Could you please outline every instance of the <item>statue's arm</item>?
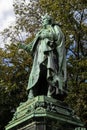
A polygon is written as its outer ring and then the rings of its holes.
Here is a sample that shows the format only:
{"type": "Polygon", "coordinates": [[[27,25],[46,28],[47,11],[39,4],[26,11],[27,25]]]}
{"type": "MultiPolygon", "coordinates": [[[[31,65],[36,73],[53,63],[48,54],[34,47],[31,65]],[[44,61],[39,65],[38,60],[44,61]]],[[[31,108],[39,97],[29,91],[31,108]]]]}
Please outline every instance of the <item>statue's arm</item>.
{"type": "Polygon", "coordinates": [[[19,49],[23,49],[28,52],[31,52],[32,46],[32,42],[27,45],[20,43],[18,47],[19,49]]]}
{"type": "Polygon", "coordinates": [[[55,39],[56,45],[57,47],[61,46],[61,43],[62,45],[65,40],[64,35],[59,26],[55,25],[54,29],[55,31],[55,37],[56,41],[55,39]]]}

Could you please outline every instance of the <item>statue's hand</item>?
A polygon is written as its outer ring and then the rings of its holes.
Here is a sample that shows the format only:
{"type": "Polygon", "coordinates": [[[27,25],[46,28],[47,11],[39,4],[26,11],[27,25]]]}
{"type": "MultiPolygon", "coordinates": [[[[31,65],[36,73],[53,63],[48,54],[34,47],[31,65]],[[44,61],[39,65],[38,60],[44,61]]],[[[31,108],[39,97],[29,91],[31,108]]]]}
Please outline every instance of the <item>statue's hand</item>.
{"type": "Polygon", "coordinates": [[[43,39],[47,37],[47,34],[45,33],[41,33],[40,36],[41,39],[43,39]]]}
{"type": "Polygon", "coordinates": [[[32,43],[27,44],[29,45],[22,44],[24,43],[19,43],[18,48],[21,49],[22,49],[30,53],[31,53],[32,49],[32,43]]]}
{"type": "Polygon", "coordinates": [[[21,43],[19,43],[18,46],[19,49],[24,49],[24,47],[24,46],[26,46],[21,43]]]}

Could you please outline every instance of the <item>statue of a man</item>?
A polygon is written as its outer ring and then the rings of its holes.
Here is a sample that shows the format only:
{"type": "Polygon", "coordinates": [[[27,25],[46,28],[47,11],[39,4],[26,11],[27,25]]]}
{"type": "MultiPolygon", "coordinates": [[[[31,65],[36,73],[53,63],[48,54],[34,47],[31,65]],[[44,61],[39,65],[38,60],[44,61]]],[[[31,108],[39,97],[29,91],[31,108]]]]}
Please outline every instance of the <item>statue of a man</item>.
{"type": "Polygon", "coordinates": [[[29,98],[33,98],[34,96],[41,95],[46,95],[50,97],[56,98],[62,100],[63,100],[63,98],[66,93],[66,88],[65,84],[66,80],[66,60],[65,47],[65,43],[64,36],[59,26],[53,22],[53,20],[50,16],[46,14],[46,15],[42,17],[42,25],[43,25],[41,30],[37,33],[35,38],[32,43],[31,43],[27,45],[21,45],[21,48],[25,49],[26,51],[30,51],[31,49],[33,56],[33,64],[31,72],[29,78],[27,90],[29,91],[29,95],[28,96],[29,98]]]}

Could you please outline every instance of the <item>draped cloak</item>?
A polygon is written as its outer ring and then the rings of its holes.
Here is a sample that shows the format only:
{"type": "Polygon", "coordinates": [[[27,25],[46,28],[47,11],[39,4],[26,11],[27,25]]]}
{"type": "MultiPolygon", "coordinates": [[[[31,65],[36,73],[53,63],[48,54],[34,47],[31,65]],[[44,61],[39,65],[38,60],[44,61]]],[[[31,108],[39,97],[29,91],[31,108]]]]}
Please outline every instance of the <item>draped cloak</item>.
{"type": "MultiPolygon", "coordinates": [[[[65,84],[64,86],[66,79],[66,60],[65,47],[65,43],[64,36],[59,26],[57,25],[51,25],[46,29],[42,29],[36,36],[31,46],[32,46],[31,49],[33,56],[33,64],[29,78],[27,90],[29,90],[34,87],[39,81],[40,71],[40,66],[43,65],[46,67],[47,71],[47,73],[46,78],[49,85],[56,88],[56,93],[63,93],[65,90],[65,84]]],[[[28,49],[29,45],[28,47],[27,45],[27,51],[28,49]]]]}

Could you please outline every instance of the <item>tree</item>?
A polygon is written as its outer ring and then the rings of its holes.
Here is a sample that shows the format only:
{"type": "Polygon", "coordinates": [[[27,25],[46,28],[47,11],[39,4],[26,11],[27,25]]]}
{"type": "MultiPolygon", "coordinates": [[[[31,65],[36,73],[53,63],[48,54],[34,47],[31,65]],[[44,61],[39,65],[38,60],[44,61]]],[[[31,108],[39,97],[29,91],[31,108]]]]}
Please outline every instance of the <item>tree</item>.
{"type": "Polygon", "coordinates": [[[37,21],[38,17],[39,17],[38,12],[35,11],[36,9],[37,2],[35,1],[30,2],[32,3],[25,2],[25,0],[20,1],[15,0],[14,3],[14,8],[16,19],[16,23],[13,27],[13,25],[8,28],[7,28],[2,32],[1,33],[3,38],[3,42],[5,43],[9,43],[9,45],[6,45],[4,49],[5,50],[1,49],[0,56],[1,57],[0,62],[0,72],[1,70],[0,77],[0,95],[1,102],[0,106],[1,110],[0,114],[1,118],[0,123],[1,126],[0,127],[2,129],[4,129],[4,126],[11,120],[13,113],[18,105],[20,104],[18,103],[25,101],[27,98],[27,93],[26,89],[29,75],[31,66],[32,64],[32,60],[31,55],[22,50],[18,50],[18,44],[21,42],[27,44],[31,41],[34,36],[35,31],[36,32],[39,25],[39,21],[37,21]],[[7,121],[5,118],[7,117],[7,121]],[[7,116],[9,115],[11,115],[12,116],[7,116]]]}
{"type": "Polygon", "coordinates": [[[66,39],[67,60],[68,79],[68,83],[69,93],[67,99],[67,101],[81,118],[82,119],[83,119],[87,127],[87,117],[86,119],[87,113],[87,102],[86,100],[87,96],[86,92],[87,86],[87,58],[86,60],[87,52],[87,44],[86,46],[87,40],[87,22],[86,24],[87,16],[87,4],[85,0],[70,0],[72,1],[66,0],[54,0],[56,1],[50,0],[41,0],[40,3],[41,6],[44,11],[52,15],[61,26],[62,29],[65,35],[66,39]]]}
{"type": "Polygon", "coordinates": [[[9,120],[11,120],[12,116],[16,109],[19,104],[19,103],[23,102],[27,100],[27,90],[26,92],[27,85],[27,81],[28,79],[31,66],[32,63],[30,55],[29,55],[23,51],[18,50],[18,47],[13,44],[9,45],[6,45],[5,50],[1,49],[0,54],[0,111],[1,109],[0,114],[0,128],[3,129],[5,128],[2,128],[6,125],[9,120]]]}
{"type": "MultiPolygon", "coordinates": [[[[15,26],[11,26],[7,29],[5,29],[2,33],[3,37],[6,43],[9,39],[10,45],[5,47],[5,48],[6,49],[1,51],[0,67],[2,71],[2,73],[0,79],[0,89],[3,90],[0,94],[3,95],[0,100],[4,99],[4,93],[6,95],[7,95],[5,100],[3,100],[2,104],[6,104],[3,102],[9,103],[8,111],[9,110],[8,114],[12,112],[11,111],[17,107],[20,101],[24,101],[26,98],[27,93],[26,92],[27,81],[30,70],[31,65],[32,63],[31,59],[30,54],[28,54],[23,51],[18,51],[17,45],[21,42],[28,44],[32,40],[37,32],[41,25],[41,17],[44,13],[48,13],[51,14],[54,19],[58,22],[62,29],[65,35],[66,39],[67,60],[68,80],[68,84],[69,92],[68,96],[66,100],[71,106],[71,107],[75,109],[76,113],[83,119],[87,127],[87,102],[86,100],[87,96],[86,92],[87,86],[87,62],[86,58],[87,54],[87,48],[86,44],[87,40],[87,30],[86,25],[87,27],[86,21],[87,17],[86,0],[54,0],[32,0],[26,1],[28,0],[20,0],[22,1],[15,0],[14,3],[14,9],[16,18],[16,22],[15,26]],[[15,101],[16,98],[18,102],[15,101]]],[[[5,108],[5,106],[2,107],[5,108]]],[[[3,113],[0,114],[3,115],[3,113]]]]}

